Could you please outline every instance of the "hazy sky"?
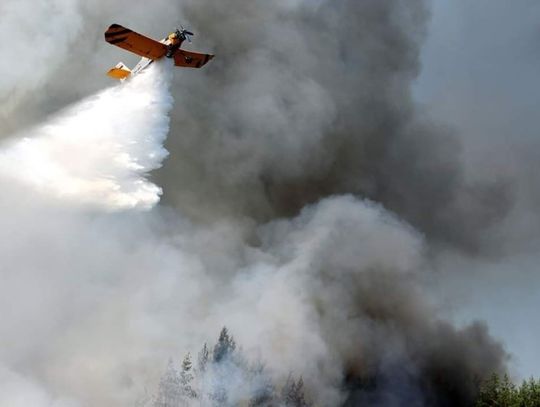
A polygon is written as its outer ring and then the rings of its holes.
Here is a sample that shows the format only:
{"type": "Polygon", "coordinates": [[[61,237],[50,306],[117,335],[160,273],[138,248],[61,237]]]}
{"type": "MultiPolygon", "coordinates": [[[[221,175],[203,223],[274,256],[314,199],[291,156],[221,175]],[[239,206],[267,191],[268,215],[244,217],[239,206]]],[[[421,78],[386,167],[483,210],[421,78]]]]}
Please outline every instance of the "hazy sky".
{"type": "MultiPolygon", "coordinates": [[[[416,83],[415,94],[430,114],[455,129],[462,142],[463,156],[471,177],[483,176],[478,170],[503,174],[515,173],[523,184],[518,186],[524,193],[539,194],[538,163],[540,156],[540,142],[538,109],[540,105],[540,3],[533,0],[510,2],[503,0],[434,0],[428,36],[422,51],[422,71],[416,83]],[[530,165],[522,165],[535,156],[530,165]]],[[[458,279],[441,283],[442,296],[449,292],[462,296],[463,308],[451,310],[458,319],[482,318],[487,320],[495,336],[502,338],[515,358],[513,369],[519,376],[540,375],[540,351],[537,345],[540,321],[536,311],[540,305],[539,285],[540,261],[538,254],[538,240],[537,223],[523,213],[524,218],[515,222],[521,226],[514,253],[503,258],[492,259],[484,263],[460,264],[471,271],[472,281],[458,279]]],[[[508,226],[508,236],[512,236],[514,227],[508,226]]],[[[537,206],[529,209],[538,214],[537,206]]]]}

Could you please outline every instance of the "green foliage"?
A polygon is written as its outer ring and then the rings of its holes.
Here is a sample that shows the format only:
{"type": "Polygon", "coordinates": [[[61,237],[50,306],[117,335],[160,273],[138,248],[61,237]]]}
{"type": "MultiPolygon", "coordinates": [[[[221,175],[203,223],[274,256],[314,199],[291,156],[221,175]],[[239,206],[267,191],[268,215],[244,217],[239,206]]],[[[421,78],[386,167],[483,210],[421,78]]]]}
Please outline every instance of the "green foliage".
{"type": "Polygon", "coordinates": [[[540,406],[540,380],[535,381],[532,377],[528,381],[524,381],[518,391],[519,392],[520,406],[527,406],[525,407],[534,406],[540,406]]]}
{"type": "Polygon", "coordinates": [[[511,382],[506,374],[502,378],[494,374],[482,385],[476,405],[476,407],[540,407],[540,380],[535,380],[532,378],[524,382],[518,387],[511,382]]]}

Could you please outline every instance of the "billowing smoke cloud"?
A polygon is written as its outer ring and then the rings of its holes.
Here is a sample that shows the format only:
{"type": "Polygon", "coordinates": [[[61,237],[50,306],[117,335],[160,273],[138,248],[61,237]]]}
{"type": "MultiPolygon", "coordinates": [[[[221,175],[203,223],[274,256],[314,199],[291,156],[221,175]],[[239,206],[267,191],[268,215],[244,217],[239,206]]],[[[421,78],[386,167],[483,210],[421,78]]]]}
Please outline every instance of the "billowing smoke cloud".
{"type": "Polygon", "coordinates": [[[179,94],[191,102],[175,112],[173,129],[180,132],[187,128],[186,137],[170,139],[169,146],[172,151],[186,152],[189,157],[169,162],[160,180],[166,186],[171,182],[189,186],[187,194],[184,188],[166,187],[166,196],[188,211],[193,211],[191,200],[214,194],[228,197],[227,202],[206,201],[210,212],[247,213],[259,219],[295,214],[306,204],[328,195],[353,192],[380,202],[435,239],[472,249],[481,244],[479,237],[492,222],[503,216],[509,205],[505,184],[469,185],[464,177],[459,160],[459,144],[451,134],[417,115],[410,93],[410,84],[419,71],[418,58],[427,12],[423,1],[404,3],[397,1],[339,2],[283,2],[276,4],[249,6],[246,1],[237,0],[217,6],[212,2],[190,2],[184,8],[186,17],[196,28],[200,27],[219,57],[204,75],[183,78],[179,94]],[[485,201],[495,202],[489,211],[485,211],[485,201]]]}
{"type": "MultiPolygon", "coordinates": [[[[290,371],[303,376],[311,398],[319,405],[467,405],[474,398],[477,382],[492,372],[504,372],[507,355],[481,322],[458,328],[443,320],[424,292],[436,246],[442,243],[471,252],[485,247],[483,232],[497,226],[513,202],[505,182],[470,183],[461,169],[458,138],[418,113],[409,89],[419,70],[419,54],[428,14],[424,1],[280,1],[271,3],[235,0],[220,3],[197,0],[174,5],[164,0],[145,6],[124,2],[71,3],[76,15],[45,23],[70,27],[79,34],[67,58],[59,55],[42,80],[26,84],[34,93],[20,93],[0,131],[12,137],[0,152],[3,198],[0,203],[2,276],[0,299],[4,320],[0,327],[0,364],[9,387],[5,397],[16,398],[24,387],[44,404],[131,406],[146,388],[153,389],[168,357],[196,350],[226,324],[248,354],[261,356],[276,381],[285,381],[290,371]],[[56,109],[104,87],[103,73],[121,53],[101,41],[103,28],[116,21],[158,38],[179,20],[197,32],[192,48],[218,55],[204,70],[175,71],[171,92],[175,100],[166,147],[172,154],[150,182],[146,174],[162,164],[170,103],[166,66],[156,67],[135,80],[105,90],[66,109],[29,130],[25,127],[56,109]],[[140,207],[150,211],[107,211],[140,207]],[[155,206],[161,191],[163,187],[164,204],[155,206]]],[[[19,77],[5,85],[14,90],[19,77]]],[[[61,36],[51,32],[48,38],[54,42],[61,36]]]]}
{"type": "Polygon", "coordinates": [[[3,270],[2,302],[6,311],[1,337],[10,345],[0,356],[4,363],[19,374],[28,373],[53,393],[88,404],[130,405],[146,386],[154,386],[167,357],[189,351],[196,352],[202,342],[215,336],[216,327],[227,324],[250,355],[260,355],[276,380],[285,379],[290,371],[303,374],[311,398],[324,405],[340,405],[348,396],[342,390],[345,377],[354,398],[363,381],[377,381],[378,387],[361,392],[378,404],[383,397],[457,403],[468,401],[474,396],[474,378],[502,368],[504,353],[479,326],[457,330],[437,319],[416,285],[422,270],[422,241],[416,232],[376,206],[351,197],[331,198],[304,210],[297,219],[275,221],[260,228],[252,238],[261,241],[257,248],[246,244],[242,229],[231,223],[204,230],[166,215],[155,218],[156,213],[94,216],[42,208],[12,211],[12,222],[5,231],[12,237],[1,246],[6,264],[17,264],[17,268],[3,270]]]}

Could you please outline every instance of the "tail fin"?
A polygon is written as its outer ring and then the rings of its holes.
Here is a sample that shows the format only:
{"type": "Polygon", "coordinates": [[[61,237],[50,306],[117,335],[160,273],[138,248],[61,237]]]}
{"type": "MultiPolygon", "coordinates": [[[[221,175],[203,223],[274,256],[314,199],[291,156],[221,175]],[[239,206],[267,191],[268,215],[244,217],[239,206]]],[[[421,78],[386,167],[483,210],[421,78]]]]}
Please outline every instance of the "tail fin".
{"type": "Polygon", "coordinates": [[[113,78],[121,80],[126,78],[131,74],[131,70],[121,62],[119,62],[114,68],[110,69],[107,73],[107,75],[113,78]]]}

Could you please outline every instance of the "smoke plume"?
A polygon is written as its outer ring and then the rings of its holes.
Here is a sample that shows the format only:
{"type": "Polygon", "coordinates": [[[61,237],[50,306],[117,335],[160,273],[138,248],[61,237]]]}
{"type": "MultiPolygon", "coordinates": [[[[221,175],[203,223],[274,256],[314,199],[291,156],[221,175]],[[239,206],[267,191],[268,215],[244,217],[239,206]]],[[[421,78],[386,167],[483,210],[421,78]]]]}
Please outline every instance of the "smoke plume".
{"type": "MultiPolygon", "coordinates": [[[[506,371],[508,355],[482,322],[456,325],[446,319],[430,290],[442,248],[463,257],[482,256],[504,246],[504,236],[490,236],[490,232],[501,230],[514,207],[515,189],[503,178],[470,179],[463,167],[459,134],[427,117],[414,102],[410,89],[420,70],[420,55],[430,11],[424,0],[312,1],[190,0],[179,3],[162,0],[143,5],[126,2],[9,2],[0,6],[9,11],[0,31],[23,32],[21,20],[45,24],[46,32],[31,25],[28,33],[45,37],[37,58],[44,68],[26,82],[31,62],[20,59],[21,69],[0,65],[1,82],[0,162],[1,286],[0,404],[65,407],[95,405],[132,406],[146,390],[155,389],[167,359],[196,351],[226,324],[248,356],[264,361],[274,383],[285,383],[291,373],[302,378],[315,405],[451,406],[472,404],[480,381],[492,373],[506,371]],[[114,21],[158,39],[180,22],[195,31],[194,43],[185,48],[217,54],[202,70],[173,70],[166,60],[129,81],[111,87],[102,74],[119,59],[134,59],[103,42],[103,30],[114,21]],[[51,6],[63,10],[47,20],[41,17],[51,6]]],[[[9,43],[2,44],[4,55],[19,55],[20,49],[9,43]]],[[[237,401],[243,398],[242,382],[230,385],[237,401]]]]}

